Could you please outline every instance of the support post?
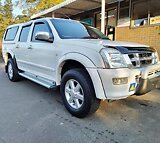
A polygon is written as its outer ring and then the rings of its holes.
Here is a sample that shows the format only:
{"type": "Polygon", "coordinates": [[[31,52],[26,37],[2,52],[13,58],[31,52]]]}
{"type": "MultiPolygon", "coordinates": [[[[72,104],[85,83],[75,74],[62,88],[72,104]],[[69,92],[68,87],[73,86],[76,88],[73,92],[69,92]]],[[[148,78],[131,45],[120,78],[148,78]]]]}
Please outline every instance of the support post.
{"type": "Polygon", "coordinates": [[[52,14],[52,18],[55,18],[55,15],[53,11],[52,14]]]}
{"type": "Polygon", "coordinates": [[[106,19],[105,12],[105,0],[102,0],[101,3],[101,32],[104,33],[105,33],[105,17],[106,19]]]}

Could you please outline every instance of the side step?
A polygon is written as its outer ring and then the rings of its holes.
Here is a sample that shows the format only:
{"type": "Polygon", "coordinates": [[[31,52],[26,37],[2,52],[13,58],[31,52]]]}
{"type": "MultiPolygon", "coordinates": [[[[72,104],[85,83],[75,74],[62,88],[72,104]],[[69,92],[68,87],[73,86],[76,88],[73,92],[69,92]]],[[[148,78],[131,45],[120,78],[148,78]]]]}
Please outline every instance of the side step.
{"type": "Polygon", "coordinates": [[[40,77],[26,72],[20,72],[19,75],[32,81],[45,87],[51,89],[51,88],[55,88],[56,87],[56,83],[52,81],[50,81],[46,79],[40,77]]]}

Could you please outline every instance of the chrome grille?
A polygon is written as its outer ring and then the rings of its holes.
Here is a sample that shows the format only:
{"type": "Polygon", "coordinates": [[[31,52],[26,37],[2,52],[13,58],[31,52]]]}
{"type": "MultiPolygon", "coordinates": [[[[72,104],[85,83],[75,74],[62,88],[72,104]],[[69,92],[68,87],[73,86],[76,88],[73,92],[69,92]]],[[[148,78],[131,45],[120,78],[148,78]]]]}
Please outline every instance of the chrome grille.
{"type": "Polygon", "coordinates": [[[155,53],[132,53],[127,55],[129,56],[129,57],[133,66],[136,67],[143,67],[149,65],[156,63],[155,62],[156,56],[155,58],[155,53]]]}

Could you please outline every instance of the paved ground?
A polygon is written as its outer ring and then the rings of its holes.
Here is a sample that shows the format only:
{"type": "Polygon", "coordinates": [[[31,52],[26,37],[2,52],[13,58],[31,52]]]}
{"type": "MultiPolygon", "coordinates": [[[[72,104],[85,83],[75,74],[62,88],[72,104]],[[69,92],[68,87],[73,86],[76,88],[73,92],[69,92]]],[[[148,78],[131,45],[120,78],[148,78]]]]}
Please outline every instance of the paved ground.
{"type": "Polygon", "coordinates": [[[60,95],[59,91],[49,90],[43,87],[29,81],[25,80],[15,83],[10,82],[4,72],[4,67],[2,62],[0,62],[0,143],[74,143],[72,142],[81,143],[142,143],[160,143],[160,90],[156,90],[144,96],[140,97],[133,96],[128,98],[124,100],[120,100],[112,103],[102,102],[99,110],[95,114],[88,117],[84,119],[78,119],[70,115],[66,110],[63,105],[60,95]]]}

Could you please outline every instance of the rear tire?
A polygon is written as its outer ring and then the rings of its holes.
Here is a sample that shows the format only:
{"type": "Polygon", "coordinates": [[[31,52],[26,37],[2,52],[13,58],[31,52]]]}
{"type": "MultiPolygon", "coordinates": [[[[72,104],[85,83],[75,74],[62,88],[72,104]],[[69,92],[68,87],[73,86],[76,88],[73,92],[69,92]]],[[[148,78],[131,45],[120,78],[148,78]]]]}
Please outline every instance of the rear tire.
{"type": "Polygon", "coordinates": [[[99,107],[100,103],[101,100],[96,98],[96,97],[93,85],[91,80],[88,74],[85,70],[81,69],[72,69],[68,71],[67,71],[62,78],[60,89],[63,101],[66,108],[72,115],[78,117],[78,118],[82,118],[86,116],[90,113],[92,113],[96,112],[99,107]]]}
{"type": "Polygon", "coordinates": [[[19,74],[18,73],[18,69],[13,60],[11,59],[9,59],[7,65],[7,74],[10,81],[15,82],[19,80],[20,78],[19,74]]]}

